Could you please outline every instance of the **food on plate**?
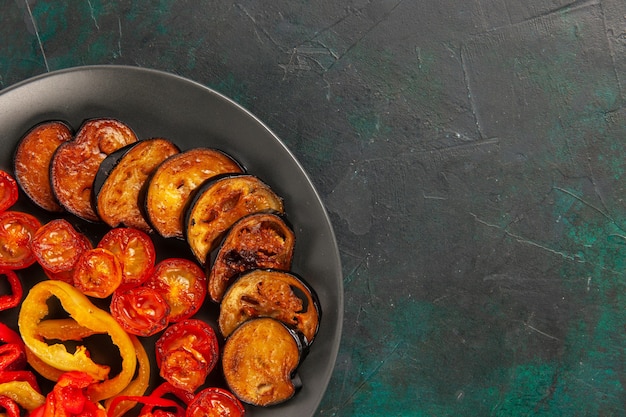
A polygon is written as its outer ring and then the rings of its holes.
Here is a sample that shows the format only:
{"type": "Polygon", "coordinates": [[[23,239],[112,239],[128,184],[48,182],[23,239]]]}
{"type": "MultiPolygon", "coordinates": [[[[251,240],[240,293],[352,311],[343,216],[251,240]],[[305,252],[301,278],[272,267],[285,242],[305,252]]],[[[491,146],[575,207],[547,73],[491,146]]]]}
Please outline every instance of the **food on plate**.
{"type": "Polygon", "coordinates": [[[183,221],[186,204],[191,194],[204,182],[218,175],[230,173],[242,173],[243,169],[232,157],[218,150],[209,148],[193,148],[177,154],[170,157],[157,167],[148,183],[145,198],[145,211],[148,221],[160,236],[168,238],[172,237],[183,238],[183,221]]]}
{"type": "Polygon", "coordinates": [[[170,325],[157,341],[155,348],[157,364],[160,370],[160,375],[173,386],[187,392],[194,392],[205,382],[206,378],[218,362],[219,349],[217,336],[211,326],[203,321],[195,319],[188,319],[170,325]]]}
{"type": "Polygon", "coordinates": [[[56,382],[51,392],[46,395],[45,403],[31,413],[30,416],[35,417],[59,417],[63,416],[70,417],[74,416],[95,417],[106,417],[106,412],[102,406],[97,402],[89,398],[88,390],[90,386],[96,382],[94,378],[86,373],[77,371],[71,371],[62,374],[56,382]]]}
{"type": "Polygon", "coordinates": [[[245,408],[237,398],[230,392],[224,389],[217,387],[209,387],[199,392],[187,407],[187,417],[223,416],[234,417],[242,417],[245,413],[245,408]]]}
{"type": "MultiPolygon", "coordinates": [[[[23,294],[23,288],[21,282],[19,278],[15,272],[9,269],[4,268],[0,268],[0,277],[5,277],[9,285],[10,289],[10,293],[0,295],[0,312],[18,306],[21,301],[23,294]]],[[[0,360],[2,357],[0,353],[0,360]]]]}
{"type": "Polygon", "coordinates": [[[283,200],[266,184],[257,177],[249,174],[223,176],[214,180],[210,180],[201,187],[192,199],[186,212],[184,228],[186,239],[196,259],[203,265],[207,262],[207,257],[217,246],[227,230],[239,219],[249,214],[264,211],[274,211],[280,213],[284,212],[283,200]]]}
{"type": "Polygon", "coordinates": [[[284,270],[289,270],[292,262],[295,243],[295,233],[278,214],[261,212],[248,215],[240,219],[229,229],[220,246],[216,256],[208,271],[209,293],[212,300],[219,302],[227,288],[236,276],[246,271],[261,268],[270,268],[284,270]]]}
{"type": "Polygon", "coordinates": [[[25,212],[15,211],[10,211],[0,212],[0,267],[16,270],[25,268],[30,266],[37,261],[30,244],[33,237],[41,225],[40,221],[34,216],[25,212]]]}
{"type": "Polygon", "coordinates": [[[159,138],[137,141],[108,155],[101,163],[94,181],[93,192],[93,197],[97,213],[100,219],[113,228],[122,225],[150,232],[151,228],[145,218],[142,208],[142,195],[147,179],[158,165],[170,156],[176,154],[180,151],[176,145],[167,139],[159,138]]]}
{"type": "Polygon", "coordinates": [[[182,258],[168,258],[159,262],[146,282],[145,286],[152,288],[162,295],[170,307],[169,322],[172,323],[187,319],[194,315],[200,308],[206,297],[207,290],[206,277],[203,270],[194,262],[190,260],[182,258]]]}
{"type": "Polygon", "coordinates": [[[54,153],[60,145],[73,139],[73,133],[68,125],[60,121],[47,121],[35,126],[21,138],[16,148],[13,161],[15,178],[27,196],[37,205],[50,212],[62,212],[63,208],[54,195],[51,188],[49,166],[54,153]]]}
{"type": "Polygon", "coordinates": [[[245,322],[234,331],[226,341],[223,348],[222,361],[223,372],[227,384],[234,394],[243,402],[260,406],[269,406],[284,402],[292,397],[296,391],[296,385],[293,379],[294,374],[300,361],[302,347],[297,336],[280,321],[270,318],[257,318],[245,322]]]}
{"type": "Polygon", "coordinates": [[[165,298],[158,291],[148,287],[141,286],[124,289],[120,289],[113,293],[110,305],[110,311],[116,322],[126,331],[131,334],[144,337],[153,335],[165,329],[169,322],[169,318],[170,308],[165,298]]]}
{"type": "Polygon", "coordinates": [[[320,317],[320,310],[318,298],[313,289],[294,273],[285,271],[256,269],[244,274],[235,281],[229,288],[220,304],[220,310],[218,322],[221,333],[227,337],[242,323],[252,318],[259,317],[272,317],[282,322],[303,335],[307,346],[314,341],[319,325],[320,317]]]}
{"type": "Polygon", "coordinates": [[[18,318],[18,325],[21,336],[29,352],[41,361],[43,365],[59,371],[82,371],[99,381],[89,386],[89,397],[96,402],[118,394],[128,385],[134,376],[137,365],[136,350],[129,335],[113,318],[108,312],[97,307],[83,294],[71,285],[61,281],[46,280],[33,285],[22,303],[18,318]],[[76,324],[91,330],[98,334],[107,334],[121,356],[121,370],[115,375],[109,375],[111,366],[94,361],[85,345],[79,344],[71,354],[63,343],[49,344],[39,333],[38,325],[50,314],[49,299],[57,299],[62,307],[76,324]]]}
{"type": "Polygon", "coordinates": [[[127,227],[111,228],[101,239],[97,246],[108,250],[115,254],[121,263],[122,269],[122,282],[119,286],[123,288],[137,286],[146,281],[152,272],[156,261],[156,250],[153,242],[149,235],[138,229],[127,227]]]}
{"type": "Polygon", "coordinates": [[[69,212],[83,219],[94,222],[100,220],[92,205],[92,192],[93,182],[101,162],[110,154],[123,147],[138,140],[134,132],[126,124],[114,119],[102,118],[88,120],[80,127],[74,138],[59,145],[51,160],[50,167],[50,181],[53,194],[62,206],[69,212]]]}

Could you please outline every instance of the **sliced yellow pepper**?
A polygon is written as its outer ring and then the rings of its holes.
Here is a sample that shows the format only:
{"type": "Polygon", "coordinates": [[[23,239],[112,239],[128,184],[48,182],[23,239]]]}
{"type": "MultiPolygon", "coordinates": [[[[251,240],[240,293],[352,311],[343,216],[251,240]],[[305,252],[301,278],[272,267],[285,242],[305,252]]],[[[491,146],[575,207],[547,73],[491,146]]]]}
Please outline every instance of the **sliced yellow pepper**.
{"type": "Polygon", "coordinates": [[[34,389],[27,381],[11,381],[10,382],[0,383],[0,394],[10,398],[14,401],[21,407],[29,411],[33,410],[45,403],[45,397],[34,389]]]}
{"type": "Polygon", "coordinates": [[[81,371],[100,381],[91,386],[88,391],[89,400],[98,401],[111,397],[122,391],[132,380],[137,365],[136,350],[130,337],[108,312],[97,307],[82,293],[69,284],[56,280],[45,280],[34,285],[22,303],[18,321],[21,335],[28,350],[44,364],[61,371],[81,371]],[[108,334],[114,344],[118,347],[122,362],[122,369],[116,376],[108,378],[109,366],[96,363],[91,359],[86,347],[80,344],[73,353],[68,352],[62,343],[48,344],[39,330],[40,324],[49,313],[47,300],[56,296],[64,309],[76,323],[77,325],[90,330],[94,333],[108,334]]]}

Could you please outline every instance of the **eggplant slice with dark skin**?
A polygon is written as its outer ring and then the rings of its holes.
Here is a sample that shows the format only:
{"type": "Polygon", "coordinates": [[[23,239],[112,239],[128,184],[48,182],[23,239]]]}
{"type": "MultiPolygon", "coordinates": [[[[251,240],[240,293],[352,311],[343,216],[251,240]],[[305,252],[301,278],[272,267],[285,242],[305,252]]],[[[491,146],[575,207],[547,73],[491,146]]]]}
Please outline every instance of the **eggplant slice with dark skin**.
{"type": "Polygon", "coordinates": [[[249,270],[262,268],[266,269],[270,268],[284,270],[289,270],[292,263],[295,241],[295,235],[293,231],[278,214],[261,212],[245,216],[236,222],[228,231],[223,240],[211,265],[208,274],[208,282],[209,294],[212,300],[218,302],[222,299],[224,292],[235,276],[249,270]]]}
{"type": "Polygon", "coordinates": [[[102,162],[94,183],[94,200],[97,213],[101,220],[112,227],[124,226],[131,227],[147,232],[153,231],[143,213],[142,193],[149,177],[160,164],[169,157],[180,152],[179,148],[169,140],[161,138],[153,138],[134,143],[110,155],[102,162]]]}
{"type": "Polygon", "coordinates": [[[56,150],[52,158],[50,166],[50,179],[51,187],[55,197],[68,212],[88,221],[96,222],[100,220],[92,205],[92,190],[94,179],[101,163],[108,155],[131,143],[137,142],[137,137],[131,128],[116,119],[88,119],[80,127],[73,140],[61,144],[56,150]]]}
{"type": "Polygon", "coordinates": [[[231,226],[242,217],[256,212],[273,211],[280,213],[284,212],[283,201],[270,187],[255,176],[246,174],[222,176],[208,181],[200,187],[192,198],[189,206],[186,211],[184,231],[185,237],[192,252],[200,264],[206,265],[208,256],[219,244],[224,235],[231,226]]]}
{"type": "Polygon", "coordinates": [[[221,332],[224,337],[228,337],[241,323],[256,317],[271,317],[281,321],[286,325],[302,334],[305,347],[310,346],[318,331],[321,315],[321,309],[318,297],[311,286],[293,272],[257,269],[243,274],[232,283],[221,302],[218,323],[221,332]]]}
{"type": "Polygon", "coordinates": [[[183,230],[184,210],[191,194],[205,181],[218,175],[230,173],[243,173],[243,168],[232,157],[221,151],[210,148],[193,148],[172,156],[163,162],[154,172],[148,182],[145,198],[145,212],[148,221],[156,232],[166,238],[183,238],[183,230]]]}
{"type": "Polygon", "coordinates": [[[71,141],[74,136],[70,127],[62,121],[50,121],[38,124],[26,133],[19,142],[16,148],[13,158],[15,178],[23,191],[36,205],[50,212],[60,212],[65,211],[52,192],[50,181],[50,166],[51,160],[56,150],[61,144],[71,141]]]}
{"type": "Polygon", "coordinates": [[[257,318],[246,322],[239,326],[226,341],[223,349],[222,358],[223,373],[227,384],[233,393],[243,402],[258,406],[269,406],[281,403],[289,399],[295,394],[298,382],[296,376],[296,371],[300,361],[302,349],[299,339],[293,332],[281,322],[271,318],[257,318]]]}

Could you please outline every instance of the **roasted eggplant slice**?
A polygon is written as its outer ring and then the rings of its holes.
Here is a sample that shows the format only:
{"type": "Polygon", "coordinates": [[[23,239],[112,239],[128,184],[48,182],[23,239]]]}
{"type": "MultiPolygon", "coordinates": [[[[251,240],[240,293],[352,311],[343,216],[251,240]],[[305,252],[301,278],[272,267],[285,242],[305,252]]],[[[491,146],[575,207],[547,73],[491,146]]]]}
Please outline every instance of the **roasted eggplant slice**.
{"type": "Polygon", "coordinates": [[[296,388],[294,381],[294,375],[300,360],[301,346],[296,335],[282,323],[271,318],[258,318],[246,322],[236,329],[226,341],[223,349],[222,362],[224,377],[232,392],[243,402],[259,406],[268,406],[280,403],[289,399],[295,394],[296,388]]]}
{"type": "Polygon", "coordinates": [[[304,335],[304,343],[308,346],[313,342],[319,326],[321,311],[318,297],[310,286],[294,273],[283,271],[258,269],[246,273],[239,277],[229,288],[221,302],[218,322],[221,333],[227,337],[242,323],[252,318],[259,317],[272,317],[280,321],[304,335]]]}
{"type": "Polygon", "coordinates": [[[269,211],[283,212],[283,201],[269,186],[253,175],[243,174],[226,176],[213,180],[209,180],[198,189],[191,201],[186,211],[184,233],[190,248],[200,264],[206,264],[208,254],[215,249],[226,232],[236,221],[245,216],[256,212],[269,211]]]}
{"type": "Polygon", "coordinates": [[[63,208],[52,193],[50,182],[50,164],[54,153],[60,145],[73,139],[73,133],[68,125],[60,121],[50,121],[35,125],[19,142],[14,153],[14,169],[16,180],[24,192],[36,205],[50,212],[62,212],[63,208]]]}
{"type": "Polygon", "coordinates": [[[123,225],[141,230],[149,233],[151,229],[142,212],[142,192],[149,177],[159,164],[169,157],[180,152],[179,148],[169,140],[161,138],[155,138],[137,142],[119,150],[119,151],[108,156],[102,163],[95,180],[94,184],[95,207],[100,218],[107,224],[112,227],[123,225]]]}
{"type": "Polygon", "coordinates": [[[281,217],[272,213],[254,213],[239,220],[229,229],[210,268],[209,275],[209,293],[212,300],[217,302],[221,301],[224,293],[234,277],[245,271],[262,268],[270,268],[284,270],[289,270],[292,262],[295,242],[295,236],[292,230],[281,217]]]}
{"type": "Polygon", "coordinates": [[[242,173],[243,169],[235,160],[228,155],[218,150],[209,148],[194,148],[172,156],[162,163],[155,171],[149,180],[147,187],[145,201],[145,211],[147,219],[157,233],[166,238],[172,237],[183,238],[183,231],[184,209],[192,192],[196,189],[205,181],[218,175],[229,173],[242,173]]]}
{"type": "Polygon", "coordinates": [[[59,202],[67,211],[81,218],[91,221],[98,221],[99,217],[92,206],[92,190],[93,182],[101,162],[105,159],[106,156],[127,145],[137,141],[137,137],[131,129],[122,122],[112,119],[93,119],[85,122],[78,131],[74,140],[61,144],[54,153],[50,166],[50,174],[52,191],[59,202]]]}

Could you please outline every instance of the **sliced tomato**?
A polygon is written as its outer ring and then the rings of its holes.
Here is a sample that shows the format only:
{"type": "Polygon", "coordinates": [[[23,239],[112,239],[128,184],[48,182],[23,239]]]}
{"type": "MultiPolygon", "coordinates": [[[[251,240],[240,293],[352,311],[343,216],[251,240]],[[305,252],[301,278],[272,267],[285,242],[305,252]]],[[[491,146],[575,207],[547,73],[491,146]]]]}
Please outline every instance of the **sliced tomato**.
{"type": "Polygon", "coordinates": [[[174,387],[190,392],[194,392],[205,382],[206,378],[216,365],[219,353],[218,341],[215,332],[212,327],[203,321],[195,319],[187,319],[169,326],[157,341],[155,348],[157,365],[160,370],[160,375],[174,387]]]}
{"type": "Polygon", "coordinates": [[[12,175],[5,171],[0,170],[0,212],[7,210],[17,202],[19,194],[18,191],[18,185],[16,181],[12,175]]]}
{"type": "Polygon", "coordinates": [[[152,272],[156,261],[156,252],[153,242],[149,236],[144,232],[134,228],[123,228],[122,227],[112,229],[106,233],[97,246],[107,249],[115,254],[122,263],[123,287],[130,287],[139,285],[145,281],[152,272]]]}
{"type": "Polygon", "coordinates": [[[52,273],[59,273],[73,269],[78,260],[83,253],[91,248],[91,244],[87,237],[79,232],[65,219],[55,219],[43,225],[35,234],[31,242],[31,247],[38,263],[46,270],[52,273]]]}
{"type": "Polygon", "coordinates": [[[158,263],[145,285],[158,291],[166,300],[171,308],[169,322],[177,322],[189,318],[197,312],[206,298],[207,290],[206,275],[199,265],[190,260],[182,258],[168,258],[158,263]]]}
{"type": "Polygon", "coordinates": [[[30,245],[32,238],[41,226],[40,221],[35,217],[27,213],[16,211],[5,211],[0,214],[0,267],[12,269],[20,269],[25,268],[35,263],[36,259],[30,245]]]}
{"type": "Polygon", "coordinates": [[[157,333],[167,327],[170,308],[165,299],[154,289],[142,286],[125,289],[121,289],[113,293],[110,307],[111,313],[118,323],[129,333],[140,336],[149,336],[157,333]]]}
{"type": "Polygon", "coordinates": [[[103,248],[95,248],[85,251],[79,258],[75,266],[73,274],[73,285],[86,295],[98,298],[105,298],[112,294],[118,288],[122,281],[122,266],[115,254],[108,250],[103,248]]]}
{"type": "Polygon", "coordinates": [[[245,409],[241,402],[231,392],[219,387],[210,387],[201,391],[195,396],[193,401],[188,405],[186,417],[242,417],[245,413],[245,409]]]}

